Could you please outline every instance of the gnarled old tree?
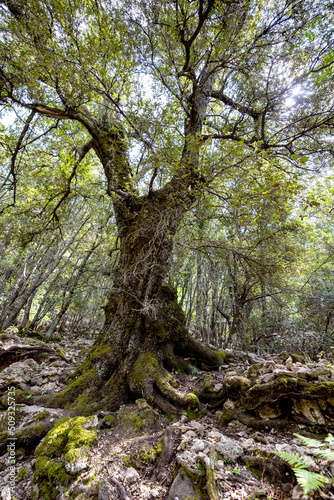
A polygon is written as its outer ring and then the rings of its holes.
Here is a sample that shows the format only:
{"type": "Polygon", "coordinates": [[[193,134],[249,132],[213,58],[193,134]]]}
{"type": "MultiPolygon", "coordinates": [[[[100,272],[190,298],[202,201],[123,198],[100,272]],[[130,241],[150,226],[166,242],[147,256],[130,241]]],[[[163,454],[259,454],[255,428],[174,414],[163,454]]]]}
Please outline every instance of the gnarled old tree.
{"type": "Polygon", "coordinates": [[[173,255],[173,239],[185,214],[196,202],[207,185],[231,164],[246,168],[249,162],[270,163],[275,168],[295,169],[304,165],[308,156],[312,169],[331,154],[333,147],[328,133],[334,122],[332,71],[333,58],[329,52],[332,14],[330,3],[289,0],[268,3],[252,0],[96,0],[29,0],[1,0],[1,99],[3,103],[32,113],[25,124],[10,166],[9,178],[14,186],[18,180],[16,163],[24,142],[24,134],[38,115],[41,127],[52,120],[73,121],[86,131],[87,143],[77,145],[75,156],[80,160],[92,150],[104,168],[108,194],[112,197],[118,231],[119,261],[113,272],[113,285],[105,311],[105,325],[84,365],[82,375],[59,398],[86,403],[86,412],[104,406],[113,410],[132,395],[154,396],[157,405],[170,412],[173,405],[197,408],[198,400],[193,394],[184,395],[176,389],[167,369],[187,368],[189,361],[204,367],[218,367],[224,355],[198,343],[187,332],[183,313],[177,302],[176,292],[168,285],[168,274],[173,255]]]}

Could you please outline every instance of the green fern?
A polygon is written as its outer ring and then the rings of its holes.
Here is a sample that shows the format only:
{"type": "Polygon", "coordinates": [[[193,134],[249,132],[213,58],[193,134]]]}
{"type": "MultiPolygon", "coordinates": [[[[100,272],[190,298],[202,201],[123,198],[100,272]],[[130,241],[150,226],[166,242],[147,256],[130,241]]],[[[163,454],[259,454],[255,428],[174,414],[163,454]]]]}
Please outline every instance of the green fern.
{"type": "MultiPolygon", "coordinates": [[[[314,449],[311,451],[316,455],[325,459],[329,460],[334,461],[334,451],[327,447],[327,444],[318,440],[305,437],[298,434],[293,434],[307,446],[314,449]]],[[[334,438],[331,434],[327,434],[329,435],[324,440],[331,445],[334,445],[334,438]]]]}
{"type": "Polygon", "coordinates": [[[275,454],[285,461],[287,461],[293,469],[296,468],[296,470],[303,469],[307,469],[309,464],[307,463],[303,457],[296,453],[290,453],[285,451],[281,451],[279,452],[275,452],[275,454]]]}
{"type": "Polygon", "coordinates": [[[298,483],[302,488],[305,495],[313,491],[316,491],[330,483],[330,480],[326,477],[320,474],[310,471],[306,469],[300,469],[292,468],[295,474],[298,483]]]}
{"type": "Polygon", "coordinates": [[[329,443],[329,445],[334,445],[334,437],[333,435],[329,433],[327,437],[326,436],[325,441],[329,443]]]}
{"type": "MultiPolygon", "coordinates": [[[[309,463],[301,456],[297,453],[290,453],[283,451],[280,452],[275,452],[275,454],[285,461],[288,462],[295,474],[297,482],[303,490],[304,494],[307,494],[313,491],[316,491],[332,482],[324,475],[309,471],[309,463]]],[[[334,451],[328,448],[328,445],[334,445],[334,438],[330,433],[325,439],[325,443],[315,439],[305,437],[298,434],[293,434],[299,439],[308,447],[312,448],[312,453],[318,456],[329,460],[334,461],[334,451]]]]}
{"type": "Polygon", "coordinates": [[[307,447],[312,448],[319,448],[325,446],[325,443],[322,442],[318,440],[299,435],[300,434],[295,433],[294,436],[296,437],[306,445],[307,447]]]}

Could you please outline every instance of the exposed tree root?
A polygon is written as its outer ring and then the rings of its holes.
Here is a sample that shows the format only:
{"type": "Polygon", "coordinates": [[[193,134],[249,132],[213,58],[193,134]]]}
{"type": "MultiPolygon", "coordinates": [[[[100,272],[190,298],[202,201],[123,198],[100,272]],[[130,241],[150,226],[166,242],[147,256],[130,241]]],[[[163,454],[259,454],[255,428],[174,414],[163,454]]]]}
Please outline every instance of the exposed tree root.
{"type": "Polygon", "coordinates": [[[14,362],[22,361],[29,358],[33,358],[37,361],[39,361],[47,359],[51,361],[59,358],[61,355],[54,349],[49,345],[45,343],[41,343],[37,345],[20,344],[16,343],[5,349],[0,348],[0,366],[2,370],[14,362]]]}
{"type": "Polygon", "coordinates": [[[169,426],[165,431],[164,436],[163,434],[162,440],[163,450],[159,462],[158,467],[157,479],[160,483],[165,473],[165,467],[171,462],[174,452],[174,443],[175,431],[173,427],[169,426]]]}
{"type": "Polygon", "coordinates": [[[206,456],[204,457],[199,457],[199,458],[205,471],[206,477],[206,484],[205,489],[207,493],[208,497],[209,500],[218,500],[218,494],[216,486],[215,477],[210,458],[206,456]]]}
{"type": "Polygon", "coordinates": [[[334,423],[334,382],[329,381],[321,383],[287,376],[277,378],[268,383],[255,383],[242,376],[231,376],[222,381],[222,387],[218,392],[214,390],[215,384],[211,376],[207,375],[204,379],[202,388],[199,392],[199,399],[207,404],[209,408],[223,411],[221,417],[224,425],[233,420],[237,420],[246,426],[258,429],[269,428],[279,429],[290,428],[297,429],[299,425],[309,426],[323,432],[327,432],[334,423]]]}

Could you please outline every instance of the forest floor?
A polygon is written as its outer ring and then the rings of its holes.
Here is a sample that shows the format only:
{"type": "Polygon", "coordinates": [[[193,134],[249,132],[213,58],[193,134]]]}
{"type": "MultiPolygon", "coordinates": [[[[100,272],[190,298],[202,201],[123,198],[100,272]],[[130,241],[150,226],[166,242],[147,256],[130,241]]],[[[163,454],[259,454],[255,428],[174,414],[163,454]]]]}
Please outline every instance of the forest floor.
{"type": "MultiPolygon", "coordinates": [[[[19,499],[62,500],[66,498],[109,500],[159,499],[172,500],[206,499],[243,500],[300,500],[323,498],[334,499],[334,489],[329,485],[313,494],[305,495],[297,483],[290,466],[275,455],[279,450],[302,455],[309,465],[309,470],[321,473],[331,482],[334,471],[334,463],[330,460],[318,457],[315,449],[304,445],[292,432],[296,426],[282,430],[270,424],[278,415],[267,413],[263,421],[269,424],[256,429],[237,420],[224,421],[224,410],[233,410],[233,396],[213,411],[204,405],[202,415],[192,421],[184,411],[173,421],[169,421],[150,401],[140,399],[124,406],[112,414],[102,411],[82,427],[97,436],[76,463],[67,464],[64,443],[59,448],[59,454],[48,454],[48,464],[65,464],[66,474],[61,480],[50,467],[41,471],[39,450],[35,451],[44,437],[60,419],[69,416],[69,410],[60,408],[45,408],[39,401],[40,396],[62,391],[91,346],[92,342],[84,339],[62,340],[58,343],[45,343],[35,339],[18,337],[13,333],[2,334],[0,348],[0,391],[2,399],[0,410],[0,452],[0,491],[2,500],[19,499]],[[7,387],[13,387],[12,394],[16,404],[15,423],[15,490],[10,490],[12,475],[10,449],[6,448],[12,434],[8,434],[10,398],[7,387]]],[[[276,370],[291,369],[291,358],[285,356],[286,362],[282,365],[282,356],[246,354],[241,352],[238,360],[211,374],[210,382],[218,392],[227,376],[245,376],[249,367],[255,364],[260,368],[259,376],[265,379],[276,370]]],[[[206,379],[206,371],[190,376],[175,374],[183,391],[200,392],[206,379]]],[[[318,371],[321,383],[324,375],[321,369],[331,367],[330,380],[334,377],[334,369],[327,359],[317,363],[311,362],[299,363],[299,370],[318,371]]],[[[314,432],[304,423],[297,423],[297,429],[301,435],[323,439],[331,428],[314,426],[314,432]]],[[[315,408],[313,400],[310,407],[299,407],[300,413],[306,415],[315,408]]],[[[75,421],[68,418],[66,422],[73,426],[75,421]]]]}

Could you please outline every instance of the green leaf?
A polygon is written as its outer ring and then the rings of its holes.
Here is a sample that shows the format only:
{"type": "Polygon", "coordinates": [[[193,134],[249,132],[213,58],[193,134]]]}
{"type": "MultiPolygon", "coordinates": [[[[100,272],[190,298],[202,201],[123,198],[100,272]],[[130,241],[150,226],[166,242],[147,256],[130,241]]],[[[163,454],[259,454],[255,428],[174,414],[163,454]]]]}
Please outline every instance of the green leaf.
{"type": "Polygon", "coordinates": [[[293,435],[299,439],[308,447],[315,448],[319,448],[324,446],[324,443],[318,440],[310,438],[294,433],[293,435]]]}
{"type": "Polygon", "coordinates": [[[278,456],[283,460],[289,463],[292,468],[303,468],[307,469],[309,465],[302,456],[301,456],[297,453],[291,453],[283,451],[279,451],[281,452],[276,452],[274,453],[278,456]]]}
{"type": "Polygon", "coordinates": [[[325,441],[332,445],[334,445],[334,437],[330,432],[327,437],[326,436],[325,441]]]}
{"type": "Polygon", "coordinates": [[[297,469],[293,468],[299,485],[302,487],[304,494],[308,494],[309,492],[318,490],[326,485],[330,483],[330,480],[326,477],[320,474],[316,473],[303,469],[297,469]]]}
{"type": "Polygon", "coordinates": [[[293,160],[297,160],[299,157],[299,155],[297,154],[292,154],[291,157],[293,160]]]}
{"type": "Polygon", "coordinates": [[[307,163],[308,159],[308,157],[301,157],[299,161],[301,165],[305,165],[307,163]]]}

